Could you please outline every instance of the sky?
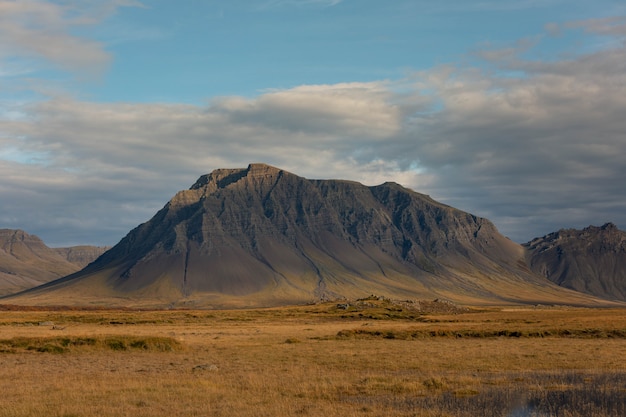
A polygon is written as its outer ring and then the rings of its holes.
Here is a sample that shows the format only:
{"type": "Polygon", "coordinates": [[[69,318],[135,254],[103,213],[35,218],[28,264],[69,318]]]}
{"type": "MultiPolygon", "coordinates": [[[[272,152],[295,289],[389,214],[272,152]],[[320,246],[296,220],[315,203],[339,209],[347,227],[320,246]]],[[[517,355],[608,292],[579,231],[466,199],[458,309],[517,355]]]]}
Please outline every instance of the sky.
{"type": "Polygon", "coordinates": [[[0,0],[0,228],[22,229],[43,239],[48,246],[114,245],[133,228],[151,218],[177,191],[189,188],[198,177],[218,168],[240,168],[254,162],[265,162],[304,177],[345,179],[375,185],[391,180],[447,204],[491,220],[504,235],[519,243],[564,228],[579,228],[611,222],[626,230],[626,3],[621,0],[390,0],[109,0],[0,0]]]}

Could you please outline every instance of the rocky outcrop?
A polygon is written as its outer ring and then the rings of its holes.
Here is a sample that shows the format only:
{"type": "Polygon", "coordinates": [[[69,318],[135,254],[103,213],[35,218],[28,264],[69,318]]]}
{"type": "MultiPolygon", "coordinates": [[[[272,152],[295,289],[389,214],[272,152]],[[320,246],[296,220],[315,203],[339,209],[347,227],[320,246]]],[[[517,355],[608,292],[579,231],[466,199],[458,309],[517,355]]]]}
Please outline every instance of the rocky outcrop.
{"type": "Polygon", "coordinates": [[[524,245],[528,251],[528,258],[531,269],[538,274],[561,286],[608,299],[626,301],[626,232],[619,230],[613,223],[607,223],[600,227],[590,226],[581,230],[571,229],[564,229],[533,240],[524,245]]]}
{"type": "Polygon", "coordinates": [[[562,289],[531,273],[525,264],[523,248],[499,234],[491,222],[448,206],[394,183],[370,187],[354,182],[338,180],[310,180],[265,164],[252,164],[245,168],[216,170],[202,177],[189,189],[178,193],[150,220],[134,229],[114,247],[80,272],[29,292],[22,297],[35,301],[55,299],[67,304],[78,294],[95,302],[102,302],[104,296],[117,302],[157,305],[229,307],[279,305],[345,298],[354,299],[374,293],[393,298],[448,299],[464,303],[503,303],[514,302],[549,303],[566,301],[581,304],[587,303],[589,299],[562,289]]]}

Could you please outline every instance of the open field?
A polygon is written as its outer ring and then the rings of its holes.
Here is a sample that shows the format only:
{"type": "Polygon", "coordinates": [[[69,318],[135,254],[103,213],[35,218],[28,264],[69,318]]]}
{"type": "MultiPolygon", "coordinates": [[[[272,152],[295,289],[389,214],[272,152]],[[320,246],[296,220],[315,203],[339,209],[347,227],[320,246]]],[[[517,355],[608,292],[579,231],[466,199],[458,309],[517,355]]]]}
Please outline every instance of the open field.
{"type": "Polygon", "coordinates": [[[276,309],[224,311],[22,310],[0,307],[0,417],[35,416],[71,417],[146,416],[456,416],[625,416],[626,408],[626,309],[531,308],[472,310],[465,311],[443,303],[393,303],[386,300],[370,299],[339,308],[336,303],[276,309]]]}

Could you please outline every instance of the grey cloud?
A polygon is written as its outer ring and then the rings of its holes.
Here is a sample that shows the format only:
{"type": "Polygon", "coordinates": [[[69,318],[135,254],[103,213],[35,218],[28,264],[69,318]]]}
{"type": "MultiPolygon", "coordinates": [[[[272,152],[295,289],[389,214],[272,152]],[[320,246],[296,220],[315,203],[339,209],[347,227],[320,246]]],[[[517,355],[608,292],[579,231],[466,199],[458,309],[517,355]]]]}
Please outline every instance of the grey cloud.
{"type": "Polygon", "coordinates": [[[612,221],[624,225],[626,219],[621,209],[625,204],[626,188],[622,180],[626,172],[622,159],[626,153],[626,122],[621,115],[626,114],[625,81],[623,74],[612,65],[625,51],[618,49],[598,52],[564,62],[536,63],[519,62],[514,69],[525,71],[523,76],[516,79],[498,77],[488,73],[456,71],[447,82],[440,83],[437,93],[443,102],[443,108],[431,122],[422,124],[426,129],[416,141],[415,153],[435,178],[433,194],[449,202],[486,216],[503,225],[515,240],[525,240],[558,227],[577,226],[612,221]],[[531,217],[542,219],[525,225],[531,217]]]}

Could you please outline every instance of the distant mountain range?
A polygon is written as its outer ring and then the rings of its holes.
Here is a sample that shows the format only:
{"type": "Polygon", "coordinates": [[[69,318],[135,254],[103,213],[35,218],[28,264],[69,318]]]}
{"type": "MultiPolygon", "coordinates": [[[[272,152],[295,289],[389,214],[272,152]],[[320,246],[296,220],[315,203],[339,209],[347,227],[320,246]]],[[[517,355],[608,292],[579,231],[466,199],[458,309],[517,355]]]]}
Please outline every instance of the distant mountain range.
{"type": "Polygon", "coordinates": [[[63,248],[50,248],[38,237],[27,233],[21,230],[0,229],[0,295],[8,294],[34,287],[75,272],[79,270],[94,260],[108,249],[104,247],[82,246],[63,248]]]}
{"type": "MultiPolygon", "coordinates": [[[[516,303],[594,305],[608,304],[600,299],[624,300],[624,275],[615,276],[613,286],[597,285],[558,287],[566,281],[579,282],[579,278],[555,280],[553,276],[573,270],[549,259],[547,252],[537,239],[524,246],[515,243],[500,234],[491,222],[437,202],[429,197],[393,183],[370,187],[354,182],[338,180],[309,180],[265,164],[252,164],[245,168],[216,170],[202,177],[188,190],[179,192],[150,220],[134,229],[115,246],[80,271],[0,301],[0,303],[173,307],[248,307],[293,304],[345,298],[349,299],[375,294],[396,298],[441,298],[465,304],[509,304],[516,303]]],[[[577,269],[585,278],[605,282],[605,274],[588,277],[585,269],[577,269]]],[[[624,258],[623,252],[611,251],[601,265],[609,265],[611,256],[624,258]]],[[[570,250],[564,245],[561,252],[570,250]]]]}

